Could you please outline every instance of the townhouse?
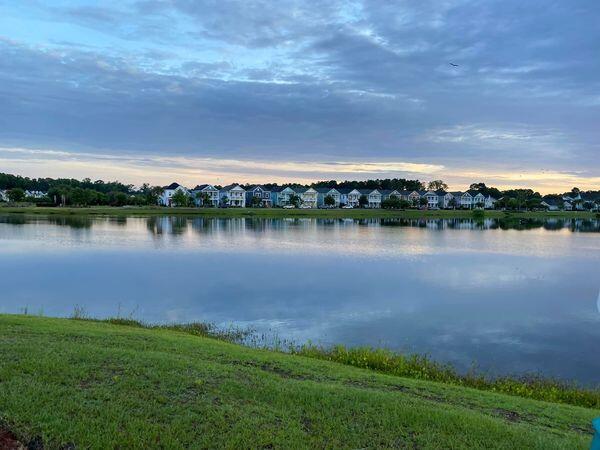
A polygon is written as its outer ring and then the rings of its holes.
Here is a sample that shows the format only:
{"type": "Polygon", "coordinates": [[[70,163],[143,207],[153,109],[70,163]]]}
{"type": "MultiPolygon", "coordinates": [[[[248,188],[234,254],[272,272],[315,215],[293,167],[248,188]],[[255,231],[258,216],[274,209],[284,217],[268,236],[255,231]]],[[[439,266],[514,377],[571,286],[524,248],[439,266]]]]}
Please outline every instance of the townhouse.
{"type": "Polygon", "coordinates": [[[263,186],[261,185],[251,185],[246,188],[245,197],[246,195],[246,206],[272,207],[272,192],[263,186]]]}
{"type": "Polygon", "coordinates": [[[219,198],[221,206],[240,207],[246,207],[246,193],[245,189],[238,184],[231,184],[226,186],[219,190],[219,198]]]}
{"type": "Polygon", "coordinates": [[[308,208],[317,208],[317,203],[318,193],[316,189],[311,187],[308,188],[302,187],[298,188],[295,188],[295,192],[300,196],[301,203],[301,207],[308,208]]]}
{"type": "Polygon", "coordinates": [[[278,187],[271,190],[271,201],[272,205],[278,207],[282,207],[290,205],[292,196],[298,196],[294,189],[290,187],[278,187]]]}
{"type": "Polygon", "coordinates": [[[341,203],[341,195],[340,191],[335,188],[330,188],[324,187],[326,188],[314,188],[317,192],[317,207],[321,208],[329,205],[325,205],[325,198],[329,196],[333,199],[334,203],[331,207],[338,208],[341,203]]]}
{"type": "Polygon", "coordinates": [[[202,206],[219,207],[219,190],[215,186],[208,184],[201,184],[203,185],[198,185],[190,192],[197,206],[202,206]]]}

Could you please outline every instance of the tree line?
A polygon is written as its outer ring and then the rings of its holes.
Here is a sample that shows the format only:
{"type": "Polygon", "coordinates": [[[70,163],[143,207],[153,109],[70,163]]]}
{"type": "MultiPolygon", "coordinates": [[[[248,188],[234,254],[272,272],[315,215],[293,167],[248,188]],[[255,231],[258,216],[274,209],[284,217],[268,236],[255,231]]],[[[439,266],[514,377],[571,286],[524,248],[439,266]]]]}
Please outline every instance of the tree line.
{"type": "MultiPolygon", "coordinates": [[[[140,206],[156,205],[163,191],[162,187],[144,184],[140,187],[115,181],[92,180],[88,178],[80,180],[69,178],[32,178],[4,173],[0,173],[0,190],[8,191],[8,199],[13,202],[27,201],[41,205],[98,206],[102,205],[117,206],[133,205],[140,206]],[[42,198],[27,198],[26,191],[40,191],[48,194],[42,198]]],[[[591,196],[600,201],[600,191],[581,191],[576,187],[568,192],[543,196],[538,192],[531,189],[513,189],[503,190],[478,182],[470,185],[469,190],[498,199],[497,207],[516,210],[540,208],[543,199],[559,200],[565,195],[576,197],[579,193],[591,196]]],[[[262,185],[269,190],[278,187],[317,187],[364,189],[397,190],[401,191],[448,190],[448,185],[442,180],[435,180],[425,183],[420,181],[400,178],[389,178],[359,181],[319,181],[309,185],[268,183],[262,185]]],[[[393,198],[386,200],[381,206],[391,208],[405,208],[413,205],[401,199],[393,198]]],[[[191,199],[181,199],[182,203],[194,204],[191,199]]],[[[359,203],[367,203],[366,197],[361,198],[359,203]]],[[[426,199],[421,199],[419,204],[426,203],[426,199]]],[[[333,199],[327,199],[328,204],[333,199]]]]}

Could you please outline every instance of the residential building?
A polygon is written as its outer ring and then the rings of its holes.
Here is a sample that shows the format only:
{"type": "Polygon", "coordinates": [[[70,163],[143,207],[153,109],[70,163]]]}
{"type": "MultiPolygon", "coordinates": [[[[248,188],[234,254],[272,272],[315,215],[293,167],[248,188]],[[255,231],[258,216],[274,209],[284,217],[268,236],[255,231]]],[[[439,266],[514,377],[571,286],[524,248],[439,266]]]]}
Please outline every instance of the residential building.
{"type": "Polygon", "coordinates": [[[367,199],[368,203],[364,207],[376,209],[381,207],[382,195],[380,191],[376,189],[360,189],[360,196],[364,195],[367,199]]]}
{"type": "Polygon", "coordinates": [[[340,198],[341,204],[344,205],[350,206],[355,208],[359,206],[359,199],[362,194],[358,189],[348,188],[338,189],[341,195],[340,198]]]}
{"type": "Polygon", "coordinates": [[[263,207],[272,207],[271,191],[260,185],[251,185],[246,188],[246,205],[249,207],[253,205],[253,199],[258,199],[254,201],[256,201],[258,206],[263,207]],[[260,201],[260,203],[257,202],[260,201]]]}
{"type": "Polygon", "coordinates": [[[484,208],[485,206],[485,201],[486,199],[484,195],[480,192],[474,191],[469,192],[472,196],[472,207],[475,208],[484,208]]]}
{"type": "Polygon", "coordinates": [[[208,184],[203,184],[195,187],[191,192],[191,194],[197,206],[204,206],[219,207],[219,190],[215,186],[208,184]]]}
{"type": "Polygon", "coordinates": [[[271,195],[272,205],[277,207],[281,207],[286,206],[290,204],[290,200],[293,195],[298,195],[294,189],[290,187],[279,187],[271,189],[271,195]]]}
{"type": "Polygon", "coordinates": [[[439,207],[439,197],[436,191],[426,191],[421,194],[421,198],[425,198],[427,200],[427,204],[426,204],[428,209],[438,209],[439,207]]]}
{"type": "Polygon", "coordinates": [[[398,199],[402,199],[401,192],[396,190],[391,190],[387,189],[389,190],[378,190],[381,194],[381,199],[382,201],[390,199],[391,197],[395,197],[398,199]]]}
{"type": "Polygon", "coordinates": [[[224,187],[219,191],[219,198],[221,206],[241,207],[245,207],[246,204],[245,189],[238,184],[231,184],[224,187]]]}
{"type": "Polygon", "coordinates": [[[295,188],[295,192],[300,196],[301,201],[301,205],[305,207],[316,208],[317,206],[317,202],[318,192],[312,187],[307,188],[305,187],[295,188]]]}
{"type": "Polygon", "coordinates": [[[406,200],[410,202],[413,206],[418,206],[420,201],[421,195],[421,193],[417,191],[409,191],[411,192],[406,195],[406,200]]]}
{"type": "Polygon", "coordinates": [[[438,202],[439,208],[443,209],[447,209],[452,207],[452,201],[454,198],[453,194],[449,192],[447,192],[442,189],[437,191],[436,192],[438,196],[438,202]]]}
{"type": "Polygon", "coordinates": [[[334,201],[333,207],[338,208],[341,202],[341,193],[335,188],[322,187],[320,188],[314,188],[317,192],[317,206],[322,207],[326,206],[325,203],[325,198],[330,195],[334,201]]]}
{"type": "Polygon", "coordinates": [[[174,182],[168,186],[163,187],[163,193],[159,196],[158,200],[158,204],[162,206],[169,206],[169,207],[173,206],[172,199],[173,196],[176,192],[181,191],[188,195],[189,195],[188,189],[178,183],[174,182]]]}
{"type": "Polygon", "coordinates": [[[8,190],[0,190],[0,201],[8,202],[9,201],[8,194],[8,190]]]}
{"type": "Polygon", "coordinates": [[[46,192],[33,190],[27,190],[26,189],[25,194],[26,197],[35,198],[37,199],[45,197],[47,194],[46,192]]]}
{"type": "Polygon", "coordinates": [[[490,195],[489,194],[486,198],[485,196],[484,207],[486,209],[494,209],[495,207],[495,203],[498,201],[490,195]]]}

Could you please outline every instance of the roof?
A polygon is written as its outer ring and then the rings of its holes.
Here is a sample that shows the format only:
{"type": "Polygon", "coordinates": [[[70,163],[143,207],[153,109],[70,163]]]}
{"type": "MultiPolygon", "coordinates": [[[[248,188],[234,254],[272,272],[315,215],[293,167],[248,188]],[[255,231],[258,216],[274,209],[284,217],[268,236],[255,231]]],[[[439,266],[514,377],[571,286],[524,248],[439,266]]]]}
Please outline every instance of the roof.
{"type": "Polygon", "coordinates": [[[259,189],[263,191],[267,191],[268,192],[269,190],[265,188],[265,187],[261,185],[258,185],[254,184],[256,185],[251,185],[246,188],[246,191],[253,191],[257,189],[259,189]]]}
{"type": "Polygon", "coordinates": [[[209,187],[215,189],[216,191],[216,189],[213,185],[207,184],[200,184],[202,185],[197,185],[193,190],[197,191],[198,190],[203,190],[209,187]]]}
{"type": "Polygon", "coordinates": [[[381,192],[377,189],[358,189],[359,192],[364,195],[368,195],[376,191],[379,192],[381,192]]]}
{"type": "Polygon", "coordinates": [[[454,191],[452,192],[448,192],[452,195],[456,197],[459,197],[463,195],[463,192],[459,191],[454,191]]]}
{"type": "Polygon", "coordinates": [[[229,191],[233,189],[233,188],[240,187],[242,189],[240,185],[235,183],[233,184],[232,184],[225,186],[220,190],[223,191],[229,191]]]}
{"type": "Polygon", "coordinates": [[[336,192],[341,192],[339,189],[331,187],[318,187],[316,188],[312,188],[315,190],[319,193],[327,193],[333,190],[338,191],[336,192]]]}
{"type": "Polygon", "coordinates": [[[175,182],[174,182],[169,185],[162,188],[166,190],[174,190],[178,188],[178,187],[182,187],[181,185],[175,182]]]}
{"type": "Polygon", "coordinates": [[[285,189],[289,189],[293,191],[293,192],[297,192],[296,189],[289,186],[285,187],[277,187],[272,189],[271,191],[274,192],[281,192],[285,190],[285,189]]]}

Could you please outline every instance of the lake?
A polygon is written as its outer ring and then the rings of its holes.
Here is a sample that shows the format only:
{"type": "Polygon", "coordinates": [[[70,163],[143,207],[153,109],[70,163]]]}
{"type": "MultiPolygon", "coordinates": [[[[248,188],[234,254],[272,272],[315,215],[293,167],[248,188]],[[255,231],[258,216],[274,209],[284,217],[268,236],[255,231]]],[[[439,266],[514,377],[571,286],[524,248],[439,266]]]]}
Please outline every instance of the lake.
{"type": "Polygon", "coordinates": [[[123,217],[107,218],[0,215],[0,312],[70,316],[77,306],[93,317],[125,316],[153,323],[204,321],[224,326],[236,325],[295,342],[380,346],[407,352],[423,353],[466,371],[473,365],[490,374],[538,373],[598,386],[600,380],[600,220],[487,220],[453,219],[418,220],[232,219],[215,219],[200,217],[123,217]]]}

